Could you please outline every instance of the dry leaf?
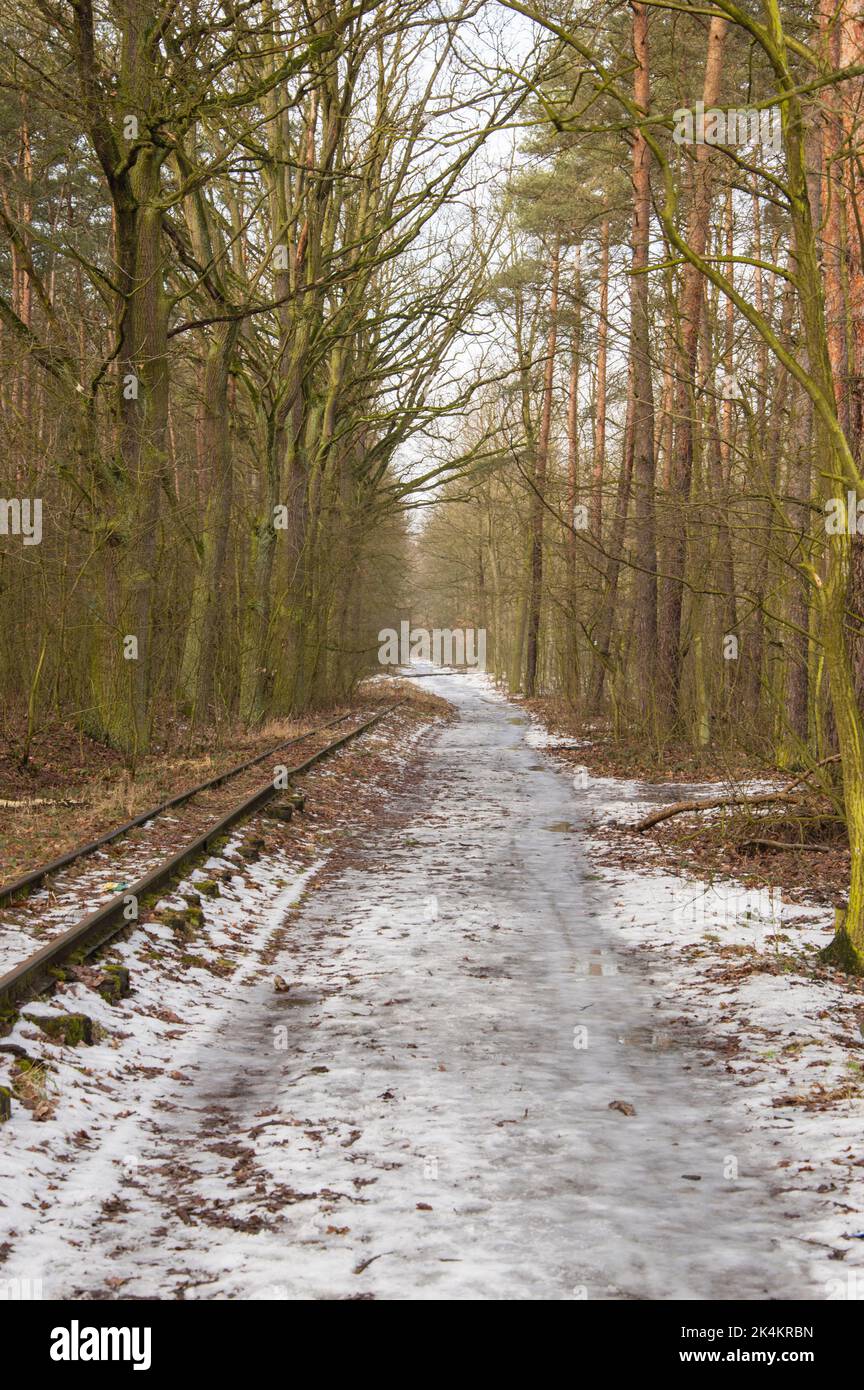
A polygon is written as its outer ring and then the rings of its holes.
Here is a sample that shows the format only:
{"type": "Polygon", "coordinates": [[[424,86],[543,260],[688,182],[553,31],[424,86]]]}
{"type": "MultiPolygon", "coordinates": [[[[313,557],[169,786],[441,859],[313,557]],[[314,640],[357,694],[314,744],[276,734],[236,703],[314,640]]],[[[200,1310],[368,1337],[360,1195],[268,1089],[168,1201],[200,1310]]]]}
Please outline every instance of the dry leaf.
{"type": "Polygon", "coordinates": [[[616,1110],[627,1116],[635,1116],[636,1112],[635,1108],[631,1103],[617,1099],[609,1103],[608,1109],[616,1110]]]}

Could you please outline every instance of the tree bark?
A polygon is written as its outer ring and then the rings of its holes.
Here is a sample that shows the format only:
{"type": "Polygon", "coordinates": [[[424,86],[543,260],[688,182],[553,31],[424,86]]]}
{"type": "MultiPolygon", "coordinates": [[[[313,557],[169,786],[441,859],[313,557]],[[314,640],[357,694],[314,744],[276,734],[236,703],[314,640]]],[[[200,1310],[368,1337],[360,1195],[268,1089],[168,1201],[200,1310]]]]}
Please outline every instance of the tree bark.
{"type": "Polygon", "coordinates": [[[525,693],[530,699],[536,693],[543,586],[543,548],[546,487],[551,426],[555,358],[557,339],[560,264],[560,243],[556,240],[551,253],[551,282],[549,306],[549,324],[544,372],[541,417],[536,451],[531,510],[531,539],[530,584],[527,631],[525,693]]]}
{"type": "MultiPolygon", "coordinates": [[[[682,605],[687,562],[688,520],[693,462],[693,430],[696,405],[695,378],[704,283],[697,266],[689,263],[683,267],[680,303],[681,327],[675,403],[674,451],[670,476],[670,531],[665,562],[669,577],[661,584],[660,639],[660,670],[663,701],[667,718],[674,724],[680,719],[681,681],[683,660],[682,605]]],[[[702,143],[695,146],[691,200],[687,239],[700,258],[706,251],[712,195],[711,146],[702,143]]],[[[728,22],[723,16],[713,16],[710,26],[702,98],[706,111],[716,105],[720,96],[724,49],[728,22]]]]}
{"type": "MultiPolygon", "coordinates": [[[[657,616],[654,427],[653,389],[650,344],[649,279],[648,274],[651,208],[650,151],[641,129],[637,126],[633,133],[632,174],[634,193],[634,211],[631,276],[631,322],[630,349],[633,390],[633,474],[635,539],[633,549],[635,565],[633,634],[636,663],[634,692],[639,708],[656,718],[657,616]]],[[[636,105],[646,117],[650,107],[648,12],[643,3],[633,3],[634,94],[636,105]]]]}

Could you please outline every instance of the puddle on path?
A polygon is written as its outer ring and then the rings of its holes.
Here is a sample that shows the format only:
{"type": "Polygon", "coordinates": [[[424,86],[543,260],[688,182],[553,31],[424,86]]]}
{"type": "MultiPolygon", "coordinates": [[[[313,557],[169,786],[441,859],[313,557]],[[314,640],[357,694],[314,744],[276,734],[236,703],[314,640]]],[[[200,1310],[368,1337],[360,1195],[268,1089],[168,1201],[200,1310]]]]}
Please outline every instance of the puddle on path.
{"type": "Polygon", "coordinates": [[[276,992],[273,1000],[280,1006],[310,1006],[323,1002],[321,993],[298,987],[289,986],[287,990],[276,992]]]}
{"type": "Polygon", "coordinates": [[[671,1031],[643,1026],[638,1026],[619,1036],[618,1040],[620,1044],[635,1046],[657,1051],[665,1051],[674,1048],[679,1042],[671,1031]]]}

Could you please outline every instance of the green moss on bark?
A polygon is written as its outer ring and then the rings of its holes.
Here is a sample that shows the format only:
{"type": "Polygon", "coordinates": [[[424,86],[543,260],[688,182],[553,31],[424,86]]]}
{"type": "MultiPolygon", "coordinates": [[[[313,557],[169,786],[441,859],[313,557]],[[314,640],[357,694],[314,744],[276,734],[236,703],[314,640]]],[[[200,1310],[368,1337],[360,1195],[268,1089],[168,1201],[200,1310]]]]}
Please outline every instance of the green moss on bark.
{"type": "Polygon", "coordinates": [[[37,1026],[50,1040],[74,1047],[81,1043],[90,1046],[94,1040],[93,1024],[91,1019],[83,1013],[72,1013],[56,1015],[41,1015],[25,1014],[24,1017],[37,1026]]]}

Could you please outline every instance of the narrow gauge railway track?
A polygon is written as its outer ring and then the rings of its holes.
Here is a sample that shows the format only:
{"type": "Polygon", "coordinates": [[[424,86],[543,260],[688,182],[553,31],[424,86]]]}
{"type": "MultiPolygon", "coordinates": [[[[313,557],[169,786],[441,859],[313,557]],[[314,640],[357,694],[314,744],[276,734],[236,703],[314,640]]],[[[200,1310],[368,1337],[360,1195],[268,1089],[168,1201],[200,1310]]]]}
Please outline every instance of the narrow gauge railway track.
{"type": "Polygon", "coordinates": [[[171,810],[179,807],[204,792],[222,786],[247,770],[259,765],[278,752],[311,738],[348,718],[348,713],[313,728],[305,733],[281,742],[265,752],[232,767],[214,777],[196,785],[102,834],[94,840],[77,847],[5,884],[0,884],[0,907],[43,883],[45,879],[81,859],[93,855],[109,844],[171,810]]]}
{"type": "MultiPolygon", "coordinates": [[[[105,893],[105,884],[94,886],[88,877],[67,886],[65,908],[61,896],[52,910],[58,932],[46,944],[0,975],[0,1011],[8,1010],[50,987],[55,981],[54,972],[72,959],[79,962],[132,923],[126,913],[131,901],[136,904],[178,881],[189,866],[235,825],[258,811],[281,792],[272,778],[232,804],[213,806],[213,798],[196,793],[182,794],[186,802],[193,794],[200,803],[182,825],[172,820],[173,831],[162,835],[155,863],[152,851],[145,857],[145,871],[140,875],[142,864],[130,857],[128,871],[124,874],[122,861],[110,863],[111,875],[124,877],[122,884],[113,884],[111,895],[92,910],[80,913],[88,897],[105,893]]],[[[402,702],[398,701],[379,710],[346,733],[324,744],[301,762],[286,769],[288,783],[375,725],[402,702]]],[[[21,927],[22,915],[34,918],[31,926],[36,936],[51,894],[40,892],[19,905],[10,924],[8,911],[3,914],[2,926],[4,935],[10,925],[21,927]]],[[[259,763],[284,748],[284,744],[233,771],[245,782],[259,763]]],[[[224,784],[226,773],[201,787],[217,790],[224,784]]],[[[340,720],[312,730],[306,739],[340,720]]],[[[178,805],[175,797],[165,807],[178,805]]]]}

